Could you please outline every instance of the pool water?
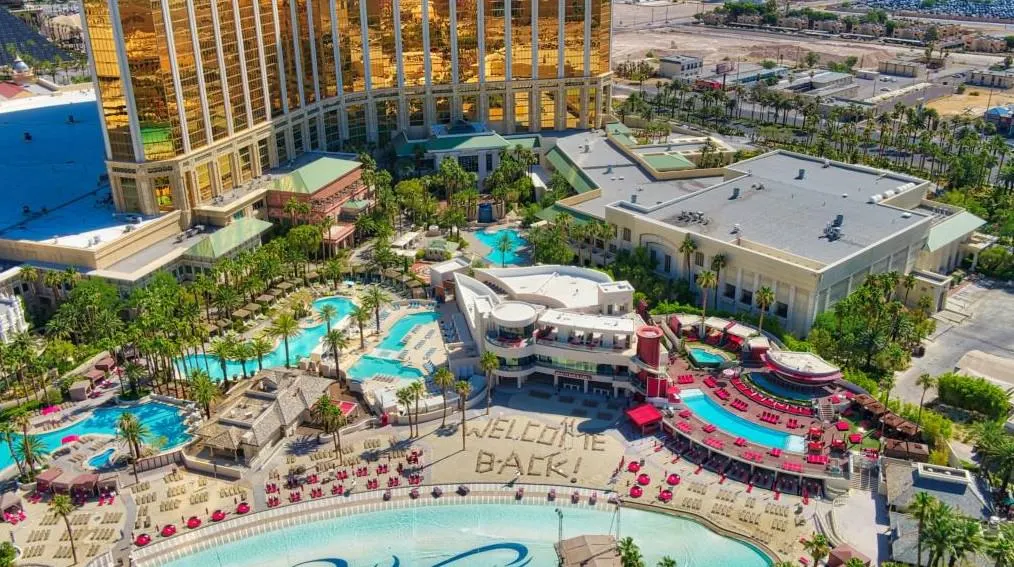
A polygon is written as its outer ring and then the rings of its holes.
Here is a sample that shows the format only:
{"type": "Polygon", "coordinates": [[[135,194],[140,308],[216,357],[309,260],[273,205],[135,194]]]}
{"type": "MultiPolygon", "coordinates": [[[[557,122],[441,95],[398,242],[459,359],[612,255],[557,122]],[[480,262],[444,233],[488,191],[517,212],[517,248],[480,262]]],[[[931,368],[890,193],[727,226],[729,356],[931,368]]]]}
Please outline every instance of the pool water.
{"type": "MultiPolygon", "coordinates": [[[[289,339],[289,357],[290,365],[295,366],[300,359],[307,357],[320,342],[327,330],[327,323],[321,322],[320,324],[306,328],[296,337],[289,339]]],[[[176,359],[178,368],[185,373],[194,368],[205,369],[213,379],[220,381],[223,377],[221,361],[217,356],[198,354],[186,356],[186,368],[180,359],[176,359]]],[[[352,301],[343,297],[330,297],[314,300],[312,310],[314,314],[325,305],[332,305],[337,308],[337,315],[332,322],[332,328],[343,320],[356,307],[352,301]]],[[[230,360],[226,362],[227,375],[231,378],[243,375],[243,364],[248,374],[256,373],[258,368],[258,360],[254,358],[242,363],[230,360]]],[[[275,349],[263,358],[262,363],[264,368],[284,367],[286,361],[284,344],[280,339],[275,349]]]]}
{"type": "Polygon", "coordinates": [[[717,367],[727,361],[726,358],[705,348],[689,348],[688,351],[689,355],[695,364],[702,367],[717,367]]]}
{"type": "Polygon", "coordinates": [[[696,416],[703,421],[714,425],[725,433],[735,437],[742,437],[749,443],[791,451],[804,452],[804,441],[802,437],[782,432],[756,424],[730,412],[698,389],[688,389],[681,392],[682,399],[685,405],[691,409],[696,416]]]}
{"type": "Polygon", "coordinates": [[[751,372],[748,379],[759,388],[781,398],[802,401],[810,401],[814,398],[803,393],[778,384],[768,378],[766,373],[751,372]]]}
{"type": "Polygon", "coordinates": [[[394,376],[409,381],[421,378],[424,374],[416,368],[407,365],[396,358],[398,353],[406,347],[405,341],[407,336],[411,331],[420,325],[432,323],[439,319],[439,314],[431,311],[406,315],[392,325],[387,334],[370,355],[364,355],[346,371],[349,378],[355,381],[362,381],[378,375],[394,376]]]}
{"type": "MultiPolygon", "coordinates": [[[[453,504],[382,511],[303,524],[224,544],[171,562],[169,567],[311,567],[400,566],[413,567],[554,567],[558,564],[553,545],[557,540],[558,519],[553,506],[541,504],[516,505],[453,504]]],[[[631,536],[639,546],[647,565],[655,565],[667,554],[682,567],[763,567],[771,565],[768,559],[751,546],[719,535],[688,519],[623,508],[620,522],[621,536],[631,536]]],[[[585,534],[605,534],[616,531],[616,518],[614,512],[564,507],[563,512],[563,536],[567,538],[585,534]]]]}
{"type": "Polygon", "coordinates": [[[501,229],[494,232],[480,231],[475,233],[476,238],[491,249],[484,258],[492,264],[497,267],[505,265],[518,265],[523,263],[524,258],[520,253],[521,249],[528,246],[528,240],[522,237],[516,229],[501,229]],[[511,243],[511,249],[504,253],[499,250],[499,243],[503,235],[507,235],[511,243]]]}
{"type": "Polygon", "coordinates": [[[88,461],[88,466],[94,469],[102,469],[111,465],[111,458],[116,449],[111,447],[92,457],[88,461]]]}
{"type": "MultiPolygon", "coordinates": [[[[36,436],[41,442],[46,451],[50,452],[60,447],[63,438],[73,435],[83,436],[89,434],[116,435],[117,431],[116,423],[123,413],[132,413],[152,432],[146,442],[151,443],[162,437],[166,442],[162,450],[172,449],[189,441],[191,437],[176,407],[158,402],[147,402],[142,404],[126,407],[96,408],[90,416],[68,427],[49,431],[36,436]]],[[[6,444],[0,444],[0,471],[14,464],[14,460],[6,444]]]]}

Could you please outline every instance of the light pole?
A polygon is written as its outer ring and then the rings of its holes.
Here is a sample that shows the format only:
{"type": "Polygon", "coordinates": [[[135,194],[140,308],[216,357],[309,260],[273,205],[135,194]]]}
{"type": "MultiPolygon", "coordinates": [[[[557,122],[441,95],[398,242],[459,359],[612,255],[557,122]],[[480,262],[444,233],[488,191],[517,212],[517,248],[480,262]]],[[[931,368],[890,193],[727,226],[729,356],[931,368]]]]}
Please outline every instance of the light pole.
{"type": "Polygon", "coordinates": [[[562,550],[563,530],[563,511],[559,508],[555,508],[555,512],[558,518],[558,548],[562,550]]]}

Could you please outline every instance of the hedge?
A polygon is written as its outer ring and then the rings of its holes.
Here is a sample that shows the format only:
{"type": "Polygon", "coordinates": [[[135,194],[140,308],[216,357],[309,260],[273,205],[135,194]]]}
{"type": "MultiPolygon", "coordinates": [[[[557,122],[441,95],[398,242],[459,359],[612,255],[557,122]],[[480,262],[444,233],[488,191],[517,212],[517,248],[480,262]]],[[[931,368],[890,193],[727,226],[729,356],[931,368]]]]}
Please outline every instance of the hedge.
{"type": "Polygon", "coordinates": [[[965,376],[952,373],[948,373],[939,376],[937,390],[941,402],[959,408],[979,413],[991,419],[1005,418],[1010,409],[1010,402],[1007,390],[982,378],[965,376]]]}

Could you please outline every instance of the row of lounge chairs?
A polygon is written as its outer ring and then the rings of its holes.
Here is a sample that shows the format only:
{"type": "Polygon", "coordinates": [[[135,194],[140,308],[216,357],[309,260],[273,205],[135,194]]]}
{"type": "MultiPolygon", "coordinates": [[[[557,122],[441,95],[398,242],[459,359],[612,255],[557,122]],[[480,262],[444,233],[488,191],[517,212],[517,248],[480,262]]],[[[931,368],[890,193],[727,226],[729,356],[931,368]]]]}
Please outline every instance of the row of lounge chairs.
{"type": "Polygon", "coordinates": [[[734,376],[730,381],[736,389],[743,395],[755,402],[769,408],[783,412],[806,417],[812,417],[814,414],[814,409],[809,407],[805,407],[776,400],[754,390],[739,378],[734,376]]]}

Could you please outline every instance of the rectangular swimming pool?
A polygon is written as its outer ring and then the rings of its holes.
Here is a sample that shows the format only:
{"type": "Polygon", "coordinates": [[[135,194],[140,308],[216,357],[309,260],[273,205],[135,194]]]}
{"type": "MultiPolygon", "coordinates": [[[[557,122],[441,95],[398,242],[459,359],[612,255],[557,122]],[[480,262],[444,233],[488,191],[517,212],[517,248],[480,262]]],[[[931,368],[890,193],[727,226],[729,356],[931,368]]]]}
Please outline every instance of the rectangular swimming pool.
{"type": "Polygon", "coordinates": [[[682,400],[694,413],[700,419],[715,426],[724,432],[735,437],[743,437],[746,441],[759,445],[797,452],[804,452],[804,439],[799,436],[789,434],[756,424],[730,412],[706,395],[700,389],[688,389],[681,392],[682,400]]]}

